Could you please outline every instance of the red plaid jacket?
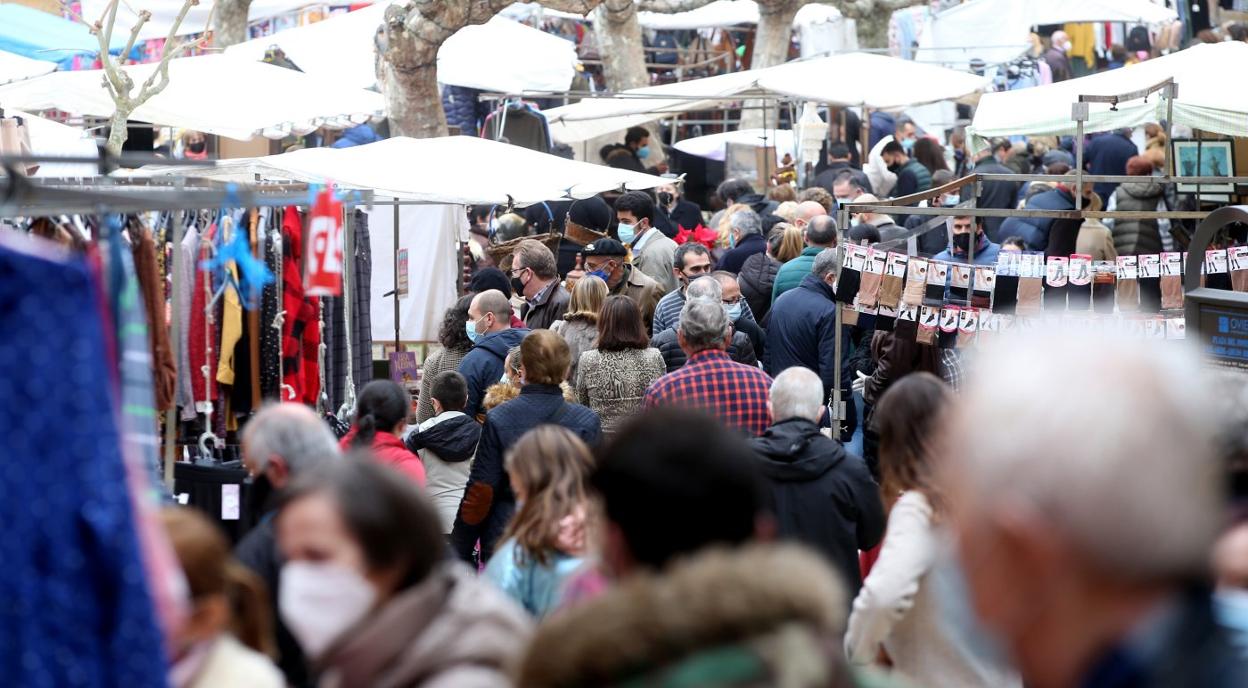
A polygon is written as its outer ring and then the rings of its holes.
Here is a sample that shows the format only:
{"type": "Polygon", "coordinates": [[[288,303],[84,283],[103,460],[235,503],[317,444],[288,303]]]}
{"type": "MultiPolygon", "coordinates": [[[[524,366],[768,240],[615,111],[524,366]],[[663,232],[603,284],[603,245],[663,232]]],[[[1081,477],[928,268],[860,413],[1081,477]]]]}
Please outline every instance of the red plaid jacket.
{"type": "Polygon", "coordinates": [[[737,429],[751,436],[761,436],[770,424],[768,403],[771,378],[760,369],[733,362],[725,351],[712,349],[697,353],[690,357],[685,366],[656,380],[647,390],[644,400],[644,408],[663,406],[680,406],[704,411],[717,418],[727,427],[737,429]]]}

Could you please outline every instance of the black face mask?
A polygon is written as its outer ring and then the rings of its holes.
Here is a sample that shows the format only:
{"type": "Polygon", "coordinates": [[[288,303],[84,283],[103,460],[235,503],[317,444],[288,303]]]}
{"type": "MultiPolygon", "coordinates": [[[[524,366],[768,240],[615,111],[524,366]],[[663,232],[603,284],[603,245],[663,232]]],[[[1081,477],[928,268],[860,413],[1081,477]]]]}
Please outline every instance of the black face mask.
{"type": "MultiPolygon", "coordinates": [[[[968,252],[970,247],[970,241],[972,234],[968,233],[961,234],[954,234],[952,238],[953,246],[963,252],[968,252]]],[[[976,233],[975,235],[977,242],[979,236],[983,233],[976,233]]]]}
{"type": "Polygon", "coordinates": [[[521,280],[518,276],[514,276],[510,278],[510,283],[514,294],[523,295],[523,291],[525,287],[524,283],[521,280]]]}
{"type": "Polygon", "coordinates": [[[190,152],[196,154],[203,153],[206,149],[206,141],[197,141],[186,144],[186,149],[190,152]]]}

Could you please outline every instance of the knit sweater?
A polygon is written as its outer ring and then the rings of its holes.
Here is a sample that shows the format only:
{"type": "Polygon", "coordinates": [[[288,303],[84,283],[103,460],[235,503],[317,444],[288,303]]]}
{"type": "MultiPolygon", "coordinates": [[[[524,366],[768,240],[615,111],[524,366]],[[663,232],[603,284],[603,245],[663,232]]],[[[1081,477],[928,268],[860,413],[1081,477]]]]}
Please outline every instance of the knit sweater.
{"type": "Polygon", "coordinates": [[[937,688],[944,686],[964,688],[976,686],[1005,687],[1022,686],[1017,676],[987,664],[977,657],[944,616],[935,583],[935,565],[941,542],[941,532],[933,525],[933,511],[926,497],[918,491],[908,491],[899,498],[889,515],[887,529],[880,554],[854,602],[845,638],[846,651],[852,663],[865,666],[875,660],[882,645],[893,662],[894,670],[919,685],[937,688]]]}

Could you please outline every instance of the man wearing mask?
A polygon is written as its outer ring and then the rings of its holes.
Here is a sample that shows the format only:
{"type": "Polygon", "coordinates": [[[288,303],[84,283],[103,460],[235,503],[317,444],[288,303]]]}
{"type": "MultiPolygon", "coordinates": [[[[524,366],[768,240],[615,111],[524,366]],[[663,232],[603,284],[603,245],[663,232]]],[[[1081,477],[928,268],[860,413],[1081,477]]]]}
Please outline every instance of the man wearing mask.
{"type": "Polygon", "coordinates": [[[629,128],[626,132],[623,145],[613,144],[603,149],[601,157],[608,166],[623,169],[627,169],[643,173],[660,174],[667,171],[667,165],[663,163],[656,166],[646,167],[645,162],[651,153],[650,144],[650,132],[643,127],[635,126],[629,128]]]}
{"type": "Polygon", "coordinates": [[[953,217],[951,222],[952,238],[950,247],[933,257],[938,261],[967,263],[972,240],[975,242],[973,265],[995,265],[1001,248],[999,244],[991,242],[986,236],[978,219],[972,216],[953,217]]]}
{"type": "Polygon", "coordinates": [[[245,425],[242,436],[243,463],[254,480],[249,499],[263,515],[257,525],[241,539],[234,552],[234,557],[267,583],[278,652],[277,663],[285,676],[288,685],[301,688],[312,684],[304,654],[278,612],[281,567],[284,561],[277,543],[273,516],[276,512],[277,499],[293,480],[341,459],[338,443],[324,422],[308,407],[294,402],[266,406],[245,425]]]}
{"type": "Polygon", "coordinates": [[[894,135],[883,138],[872,147],[865,171],[870,182],[873,192],[881,196],[890,196],[901,195],[894,192],[894,187],[897,183],[897,175],[891,170],[882,155],[883,148],[894,141],[901,145],[905,153],[909,154],[917,138],[917,128],[911,120],[904,118],[896,119],[894,135]]]}
{"type": "MultiPolygon", "coordinates": [[[[915,237],[915,244],[919,254],[930,256],[945,250],[948,246],[948,236],[944,226],[933,228],[915,237]]],[[[956,207],[961,201],[960,192],[972,187],[964,187],[964,189],[957,189],[938,196],[929,207],[956,207]]],[[[915,214],[907,217],[904,223],[904,229],[908,233],[933,220],[933,216],[919,215],[915,214]]],[[[932,187],[944,186],[954,180],[953,173],[947,170],[938,170],[932,174],[932,187]]],[[[898,251],[906,250],[907,246],[902,245],[894,248],[898,251]]]]}
{"type": "MultiPolygon", "coordinates": [[[[909,152],[914,148],[912,143],[908,145],[894,140],[887,143],[881,150],[881,156],[890,171],[896,175],[897,180],[892,193],[892,197],[899,197],[922,192],[931,188],[931,172],[919,162],[911,158],[909,152]]],[[[914,141],[911,139],[906,139],[902,141],[914,141]]]]}
{"type": "Polygon", "coordinates": [[[575,270],[569,273],[568,280],[572,284],[587,274],[597,276],[605,281],[611,295],[625,295],[634,301],[642,312],[643,322],[649,332],[652,327],[656,307],[664,292],[663,288],[654,280],[626,260],[627,248],[615,239],[608,238],[593,242],[584,247],[582,252],[584,269],[580,271],[575,270]]]}
{"type": "Polygon", "coordinates": [[[471,303],[466,324],[467,335],[474,345],[461,363],[458,370],[464,376],[468,386],[468,401],[465,411],[469,416],[475,417],[482,412],[482,402],[487,388],[500,380],[504,372],[504,363],[509,350],[518,345],[529,332],[527,328],[512,328],[510,320],[512,311],[509,299],[502,291],[488,290],[476,295],[471,303]]]}
{"type": "Polygon", "coordinates": [[[711,274],[721,285],[721,301],[734,332],[741,332],[748,336],[758,358],[762,359],[764,355],[765,339],[765,330],[751,318],[746,317],[747,306],[741,292],[736,276],[730,272],[718,271],[711,274]]]}
{"type": "Polygon", "coordinates": [[[562,319],[568,307],[570,296],[566,289],[559,283],[554,255],[544,244],[535,240],[524,240],[518,245],[513,254],[510,275],[510,281],[513,291],[526,299],[521,313],[528,329],[548,329],[553,322],[562,319]]]}
{"type": "MultiPolygon", "coordinates": [[[[653,331],[655,336],[671,328],[675,328],[679,323],[680,312],[684,305],[688,286],[693,280],[711,273],[712,263],[710,251],[704,245],[694,242],[689,242],[676,249],[673,260],[673,274],[679,286],[662,297],[656,306],[653,331]]],[[[756,324],[756,318],[747,304],[743,304],[743,317],[756,324]]]]}
{"type": "MultiPolygon", "coordinates": [[[[976,204],[980,208],[1011,209],[1016,207],[1020,184],[1012,181],[984,180],[979,185],[980,192],[976,204]]],[[[982,174],[1012,174],[1016,171],[1005,165],[1013,155],[1013,146],[1007,138],[993,139],[988,150],[981,152],[972,171],[982,174]]],[[[984,229],[990,239],[997,240],[1001,239],[1000,228],[1007,218],[991,217],[983,219],[984,229]]]]}
{"type": "Polygon", "coordinates": [[[830,193],[834,193],[833,184],[837,177],[842,171],[853,170],[851,159],[850,149],[845,143],[835,142],[828,145],[828,166],[816,176],[813,185],[823,187],[830,193]]]}
{"type": "Polygon", "coordinates": [[[1049,65],[1052,75],[1052,81],[1057,82],[1070,79],[1072,75],[1068,53],[1072,43],[1065,31],[1054,31],[1050,39],[1051,47],[1044,52],[1043,59],[1049,65]]]}
{"type": "Polygon", "coordinates": [[[673,269],[674,254],[677,244],[654,227],[655,206],[649,195],[641,191],[629,191],[619,197],[614,204],[618,222],[617,233],[621,242],[632,249],[634,266],[660,284],[665,293],[676,289],[678,285],[673,269]]]}
{"type": "Polygon", "coordinates": [[[873,193],[867,180],[860,178],[861,171],[855,170],[841,170],[834,179],[831,190],[839,207],[849,203],[863,194],[873,193]]]}

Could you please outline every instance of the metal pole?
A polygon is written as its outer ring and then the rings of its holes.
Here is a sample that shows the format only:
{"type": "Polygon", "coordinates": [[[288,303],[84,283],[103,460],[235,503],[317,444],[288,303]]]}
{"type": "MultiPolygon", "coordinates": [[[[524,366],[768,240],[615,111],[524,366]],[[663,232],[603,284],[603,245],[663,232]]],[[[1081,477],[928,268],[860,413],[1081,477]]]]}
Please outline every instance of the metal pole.
{"type": "Polygon", "coordinates": [[[1166,120],[1165,131],[1166,135],[1165,150],[1165,175],[1171,178],[1174,174],[1174,161],[1171,152],[1173,146],[1172,141],[1173,111],[1173,102],[1177,95],[1177,84],[1172,83],[1165,89],[1166,107],[1166,120]]]}
{"type": "MultiPolygon", "coordinates": [[[[842,341],[842,311],[843,305],[839,300],[834,302],[835,309],[834,318],[834,354],[835,364],[833,373],[834,381],[831,400],[831,404],[833,439],[840,440],[840,421],[844,420],[847,414],[844,407],[845,403],[841,396],[842,380],[842,361],[844,355],[842,341]]],[[[845,243],[848,235],[849,213],[845,208],[839,208],[838,213],[836,250],[837,254],[836,263],[839,274],[846,250],[845,243]]]]}
{"type": "Polygon", "coordinates": [[[393,207],[393,253],[392,257],[394,269],[393,278],[394,302],[394,331],[395,351],[397,354],[400,350],[400,314],[399,291],[399,244],[400,240],[399,221],[399,206],[397,202],[393,207]]]}
{"type": "Polygon", "coordinates": [[[1076,188],[1073,193],[1075,206],[1075,210],[1082,210],[1082,193],[1084,153],[1084,124],[1089,115],[1089,107],[1088,103],[1079,102],[1072,105],[1072,118],[1077,121],[1076,154],[1076,188]]]}
{"type": "MultiPolygon", "coordinates": [[[[1203,141],[1203,130],[1197,129],[1195,131],[1197,143],[1197,160],[1196,169],[1198,174],[1201,174],[1202,165],[1203,141]]],[[[1202,204],[1202,185],[1197,182],[1196,189],[1196,208],[1199,209],[1202,204]]]]}
{"type": "Polygon", "coordinates": [[[862,112],[860,124],[860,141],[861,151],[860,168],[865,169],[868,163],[869,155],[871,148],[869,143],[870,131],[870,110],[864,105],[862,108],[862,112]]]}
{"type": "MultiPolygon", "coordinates": [[[[176,460],[177,408],[176,404],[166,412],[166,439],[163,472],[163,478],[166,489],[172,492],[174,485],[174,465],[176,460]]],[[[182,211],[174,211],[173,216],[173,232],[172,236],[173,256],[171,280],[171,294],[175,294],[178,290],[185,260],[181,250],[183,238],[182,211]]],[[[171,311],[170,337],[174,362],[180,361],[181,354],[179,337],[181,314],[175,303],[171,311]]],[[[152,328],[159,325],[151,323],[152,328]]]]}

